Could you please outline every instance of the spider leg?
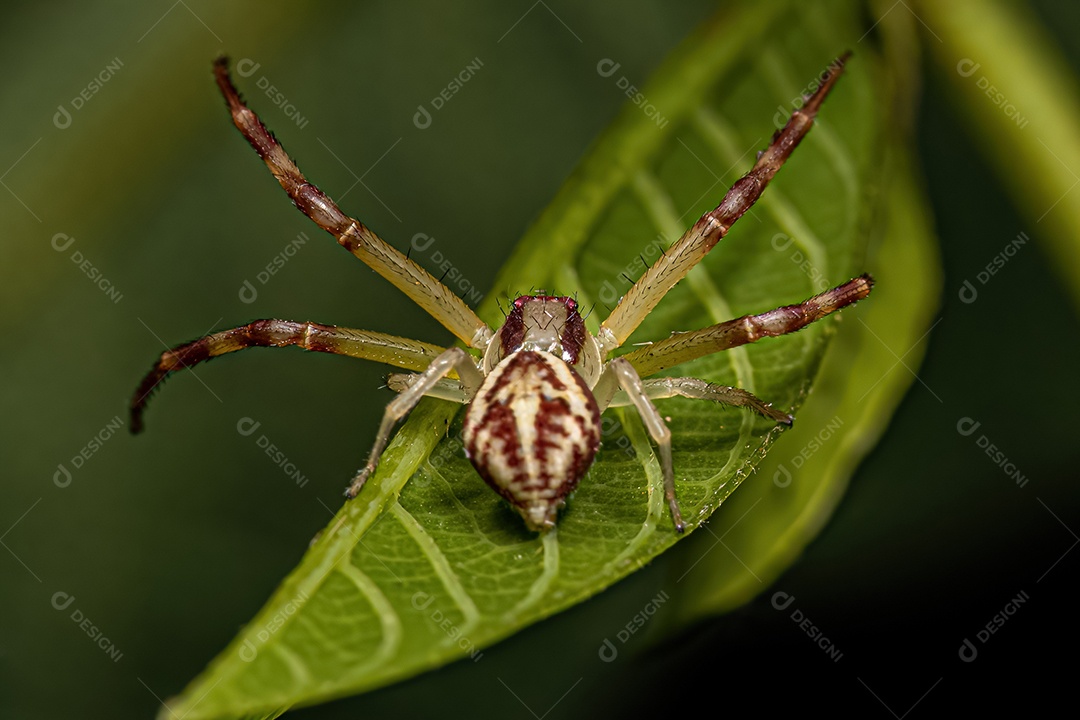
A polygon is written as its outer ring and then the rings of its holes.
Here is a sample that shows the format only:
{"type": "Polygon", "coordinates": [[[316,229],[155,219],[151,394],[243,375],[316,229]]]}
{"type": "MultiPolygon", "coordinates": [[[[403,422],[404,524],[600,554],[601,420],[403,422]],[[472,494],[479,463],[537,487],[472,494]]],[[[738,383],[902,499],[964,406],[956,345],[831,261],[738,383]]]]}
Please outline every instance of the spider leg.
{"type": "MultiPolygon", "coordinates": [[[[650,400],[667,398],[679,396],[694,399],[703,399],[738,407],[746,407],[769,419],[789,425],[793,423],[793,416],[775,409],[748,391],[735,387],[716,385],[700,379],[687,377],[675,378],[664,377],[642,380],[643,390],[650,400]]],[[[626,406],[634,403],[626,392],[617,392],[612,399],[608,407],[626,406]]]]}
{"type": "Polygon", "coordinates": [[[756,341],[763,337],[773,337],[790,333],[798,330],[868,296],[874,282],[867,273],[795,305],[785,306],[756,315],[748,315],[699,330],[676,334],[628,353],[622,357],[631,363],[641,376],[648,376],[665,369],[697,358],[756,341]]]}
{"type": "Polygon", "coordinates": [[[431,361],[426,370],[415,377],[414,381],[387,405],[375,442],[366,464],[358,473],[344,494],[349,498],[355,498],[370,475],[374,472],[395,424],[412,410],[422,397],[435,387],[453,370],[457,371],[467,401],[473,397],[483,381],[483,375],[476,365],[476,360],[463,349],[455,347],[447,350],[431,361]]]}
{"type": "MultiPolygon", "coordinates": [[[[471,396],[459,379],[442,378],[426,391],[426,396],[433,397],[463,404],[470,402],[471,396]]],[[[422,375],[417,374],[391,374],[387,380],[387,386],[396,393],[401,393],[410,388],[422,375]]]]}
{"type": "Polygon", "coordinates": [[[484,349],[494,333],[468,306],[464,301],[424,269],[381,239],[359,221],[344,214],[328,196],[308,181],[255,113],[244,104],[230,78],[225,57],[219,57],[214,64],[215,77],[228,105],[234,123],[263,160],[297,207],[320,227],[335,237],[340,244],[403,292],[455,335],[471,347],[484,349]]]}
{"type": "Polygon", "coordinates": [[[693,332],[677,334],[610,361],[593,390],[600,408],[634,405],[659,449],[666,495],[677,530],[682,533],[684,527],[675,494],[670,431],[652,400],[679,396],[696,399],[705,399],[729,405],[748,408],[772,420],[790,425],[794,421],[792,416],[776,409],[748,391],[738,388],[717,385],[695,378],[657,378],[642,380],[641,377],[696,358],[755,341],[763,337],[783,335],[795,331],[867,296],[873,283],[869,275],[863,275],[796,305],[787,306],[756,315],[750,315],[693,332]]]}
{"type": "Polygon", "coordinates": [[[664,295],[690,271],[726,234],[729,229],[758,199],[770,181],[809,130],[823,101],[841,74],[848,54],[845,54],[830,64],[827,74],[819,87],[800,109],[794,111],[784,128],[774,135],[770,144],[758,157],[752,169],[733,185],[716,208],[706,213],[675,243],[664,253],[626,293],[602,325],[597,335],[605,354],[622,345],[664,295]]]}
{"type": "Polygon", "coordinates": [[[659,451],[665,494],[677,533],[682,533],[685,529],[675,492],[672,452],[671,447],[671,433],[661,414],[651,400],[648,389],[632,365],[622,358],[616,358],[609,363],[597,384],[595,390],[600,392],[597,398],[602,410],[609,404],[601,401],[601,396],[610,396],[614,391],[616,383],[622,389],[627,405],[632,404],[638,411],[650,435],[656,443],[659,451]]]}
{"type": "Polygon", "coordinates": [[[443,353],[445,348],[413,340],[385,334],[305,322],[265,319],[206,336],[164,352],[138,386],[130,404],[131,432],[138,433],[143,429],[142,415],[151,394],[170,374],[224,354],[255,347],[277,347],[298,346],[305,350],[335,354],[380,362],[411,370],[422,370],[443,353]]]}

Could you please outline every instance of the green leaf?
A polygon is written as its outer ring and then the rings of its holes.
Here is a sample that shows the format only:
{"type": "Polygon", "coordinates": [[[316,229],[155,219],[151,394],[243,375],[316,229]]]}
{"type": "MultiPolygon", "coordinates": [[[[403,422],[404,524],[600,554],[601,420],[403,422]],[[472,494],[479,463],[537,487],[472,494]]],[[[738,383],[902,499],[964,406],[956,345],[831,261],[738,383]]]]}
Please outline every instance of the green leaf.
{"type": "MultiPolygon", "coordinates": [[[[1080,192],[1076,188],[1080,181],[1080,126],[1080,86],[1058,44],[1029,7],[1016,2],[957,0],[950,2],[919,2],[917,10],[935,39],[927,42],[938,71],[953,90],[959,108],[965,115],[973,137],[1030,223],[1028,231],[1054,258],[1053,266],[1071,292],[1076,307],[1080,309],[1080,192]]],[[[976,277],[1004,248],[989,245],[985,257],[973,258],[974,271],[968,281],[976,293],[983,283],[976,277]]]]}
{"type": "Polygon", "coordinates": [[[941,283],[937,246],[920,186],[911,168],[897,167],[890,187],[886,235],[867,263],[876,280],[873,303],[867,303],[857,317],[841,322],[809,399],[799,413],[797,425],[758,468],[759,478],[726,502],[711,519],[708,528],[681,545],[669,568],[671,605],[663,618],[667,630],[736,608],[768,588],[818,534],[839,503],[859,462],[872,450],[915,377],[924,353],[941,283]]]}
{"type": "MultiPolygon", "coordinates": [[[[466,656],[481,661],[484,647],[599,592],[646,563],[678,540],[666,510],[659,468],[641,421],[630,411],[605,414],[604,448],[552,531],[541,538],[527,531],[518,516],[480,480],[461,451],[459,406],[428,399],[417,406],[384,455],[379,470],[357,499],[345,505],[258,615],[166,712],[189,718],[273,716],[290,707],[369,690],[466,656]]],[[[518,292],[538,285],[577,295],[584,307],[596,302],[593,328],[611,294],[621,294],[640,271],[640,258],[655,259],[658,235],[668,244],[717,201],[764,147],[788,109],[832,59],[859,38],[856,4],[836,1],[806,11],[795,5],[743,2],[720,13],[684,42],[607,131],[524,239],[494,287],[518,292]]],[[[879,119],[870,64],[855,59],[827,103],[816,126],[760,202],[642,325],[632,343],[797,301],[860,272],[861,242],[872,207],[879,119]]],[[[679,498],[691,530],[708,517],[751,471],[781,433],[774,425],[745,411],[700,402],[669,400],[661,408],[671,418],[679,498]]],[[[821,322],[793,336],[752,345],[679,367],[677,373],[745,387],[783,408],[796,408],[807,394],[827,343],[832,322],[821,322]]],[[[480,309],[489,322],[501,319],[490,304],[480,309]]],[[[605,81],[619,83],[618,70],[605,81]]]]}
{"type": "Polygon", "coordinates": [[[873,449],[916,376],[939,302],[942,274],[931,212],[917,168],[911,165],[914,154],[910,128],[917,95],[918,51],[914,17],[904,12],[883,20],[879,29],[888,59],[882,66],[882,87],[891,88],[886,119],[890,138],[880,177],[885,200],[871,227],[866,268],[876,279],[872,302],[863,303],[855,317],[843,318],[795,427],[757,469],[759,477],[730,499],[711,518],[707,532],[700,532],[673,552],[668,568],[670,605],[650,630],[656,637],[675,632],[701,619],[733,610],[767,589],[821,531],[840,501],[859,462],[873,449]]]}

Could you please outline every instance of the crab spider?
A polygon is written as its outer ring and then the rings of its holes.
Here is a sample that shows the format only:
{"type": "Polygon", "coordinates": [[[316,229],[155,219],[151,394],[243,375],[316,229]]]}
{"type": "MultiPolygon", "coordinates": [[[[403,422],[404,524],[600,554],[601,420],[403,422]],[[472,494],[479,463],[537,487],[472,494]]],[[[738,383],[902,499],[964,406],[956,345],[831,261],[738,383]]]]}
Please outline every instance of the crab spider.
{"type": "Polygon", "coordinates": [[[309,183],[255,113],[244,104],[230,78],[225,57],[214,62],[215,77],[236,125],[298,208],[340,244],[416,302],[480,357],[458,347],[446,348],[386,334],[313,323],[266,319],[212,334],[164,352],[140,384],[130,404],[132,433],[142,430],[142,413],[151,392],[170,374],[216,356],[248,348],[298,346],[304,349],[378,361],[412,372],[390,375],[388,385],[399,394],[387,406],[369,458],[345,492],[354,498],[375,469],[395,425],[426,395],[467,404],[462,433],[466,452],[481,477],[522,515],[528,528],[539,532],[554,527],[558,511],[591,465],[600,444],[600,413],[612,406],[635,406],[659,450],[666,498],[676,530],[682,533],[684,525],[676,498],[670,433],[653,400],[680,396],[747,408],[779,423],[791,424],[794,419],[747,391],[690,378],[646,377],[690,360],[769,337],[791,333],[869,295],[873,282],[866,274],[799,303],[672,336],[608,361],[662,298],[725,236],[731,225],[749,209],[810,128],[821,105],[842,72],[847,53],[833,62],[820,85],[758,156],[753,168],[732,186],[716,208],[705,213],[622,297],[595,336],[587,331],[574,299],[565,296],[525,295],[515,298],[502,326],[493,331],[460,298],[420,266],[379,238],[362,223],[344,214],[328,196],[309,183]]]}

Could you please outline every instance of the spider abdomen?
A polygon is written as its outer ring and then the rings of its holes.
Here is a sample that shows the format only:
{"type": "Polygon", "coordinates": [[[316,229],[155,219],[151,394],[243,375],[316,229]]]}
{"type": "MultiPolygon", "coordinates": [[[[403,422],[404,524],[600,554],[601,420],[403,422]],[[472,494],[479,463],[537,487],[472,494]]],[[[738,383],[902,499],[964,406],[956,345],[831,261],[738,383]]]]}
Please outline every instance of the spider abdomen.
{"type": "Polygon", "coordinates": [[[600,443],[600,412],[596,400],[582,378],[561,358],[543,351],[520,351],[507,356],[487,377],[466,412],[462,434],[466,452],[482,478],[521,513],[530,529],[539,530],[553,526],[559,509],[591,465],[600,443]]]}

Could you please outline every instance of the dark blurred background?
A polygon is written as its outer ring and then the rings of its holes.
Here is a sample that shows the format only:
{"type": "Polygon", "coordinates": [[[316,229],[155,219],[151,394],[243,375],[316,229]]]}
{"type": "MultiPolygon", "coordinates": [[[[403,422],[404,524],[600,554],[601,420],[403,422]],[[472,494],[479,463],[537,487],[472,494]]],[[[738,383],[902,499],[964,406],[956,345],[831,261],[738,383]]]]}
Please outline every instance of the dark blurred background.
{"type": "MultiPolygon", "coordinates": [[[[642,80],[713,7],[711,2],[541,3],[216,3],[182,2],[67,4],[5,3],[0,25],[4,132],[0,140],[1,402],[0,717],[152,717],[161,697],[179,692],[258,609],[340,503],[341,486],[363,458],[388,395],[381,366],[295,352],[260,352],[215,363],[164,392],[148,412],[146,436],[130,438],[124,409],[135,384],[164,346],[259,317],[311,319],[446,343],[447,333],[299,217],[231,126],[210,75],[210,60],[225,51],[251,73],[236,81],[309,176],[398,248],[425,232],[482,293],[519,237],[626,99],[594,71],[598,58],[617,58],[626,76],[642,80]],[[420,129],[413,119],[459,69],[479,60],[479,71],[420,129]],[[300,488],[236,424],[250,417],[308,481],[300,488]],[[108,641],[104,650],[71,617],[76,610],[108,641]],[[282,252],[288,260],[263,283],[258,274],[282,252]],[[253,303],[240,298],[245,279],[258,291],[253,303]]],[[[1079,564],[1080,500],[1072,413],[1079,403],[1074,306],[1040,243],[1041,227],[1020,214],[974,143],[948,85],[928,62],[916,136],[945,263],[942,305],[920,373],[883,441],[861,468],[831,525],[774,587],[751,605],[608,665],[597,660],[596,645],[653,596],[663,579],[664,558],[595,599],[485,651],[485,663],[458,664],[374,693],[296,712],[298,718],[377,716],[571,717],[680,711],[702,699],[718,714],[749,707],[769,714],[813,708],[872,717],[938,714],[959,709],[1034,712],[1065,696],[1075,664],[1074,579],[1079,564]],[[1021,231],[1032,239],[969,304],[959,300],[961,286],[1021,231]],[[843,655],[834,661],[770,597],[783,591],[843,655]],[[1028,481],[1021,488],[977,443],[984,435],[1028,481]],[[1018,597],[1014,612],[984,643],[977,634],[1018,597]],[[956,432],[961,417],[982,423],[970,437],[956,432]],[[960,659],[966,638],[978,652],[973,662],[960,659]]],[[[1041,0],[1030,4],[1073,67],[1080,68],[1080,7],[1041,0]]],[[[1061,160],[1080,173],[1080,157],[1061,160]]]]}

